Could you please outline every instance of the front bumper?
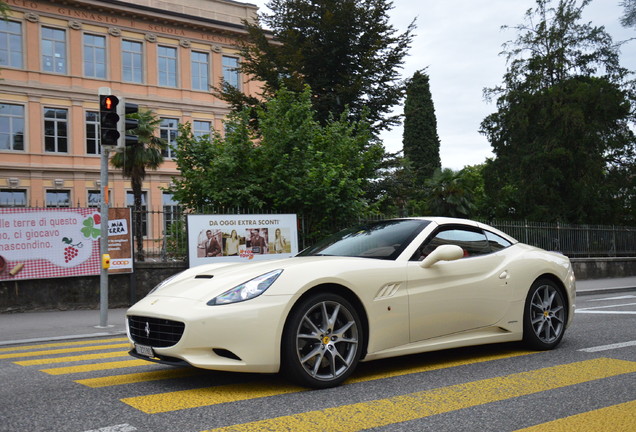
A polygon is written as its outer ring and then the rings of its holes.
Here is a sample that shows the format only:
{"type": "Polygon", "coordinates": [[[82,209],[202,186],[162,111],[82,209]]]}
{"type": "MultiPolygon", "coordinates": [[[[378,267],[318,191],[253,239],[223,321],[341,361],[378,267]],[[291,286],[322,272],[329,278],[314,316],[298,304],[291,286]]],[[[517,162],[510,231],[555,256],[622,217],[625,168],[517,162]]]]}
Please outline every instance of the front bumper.
{"type": "MultiPolygon", "coordinates": [[[[131,316],[163,319],[185,323],[183,334],[176,344],[166,347],[152,347],[157,358],[148,360],[177,365],[182,360],[195,367],[217,370],[265,373],[277,373],[280,366],[280,348],[282,333],[291,302],[291,296],[262,296],[243,302],[227,305],[209,306],[202,302],[190,299],[156,296],[145,297],[127,311],[127,327],[131,316]]],[[[129,329],[128,336],[134,350],[134,342],[129,329]]]]}

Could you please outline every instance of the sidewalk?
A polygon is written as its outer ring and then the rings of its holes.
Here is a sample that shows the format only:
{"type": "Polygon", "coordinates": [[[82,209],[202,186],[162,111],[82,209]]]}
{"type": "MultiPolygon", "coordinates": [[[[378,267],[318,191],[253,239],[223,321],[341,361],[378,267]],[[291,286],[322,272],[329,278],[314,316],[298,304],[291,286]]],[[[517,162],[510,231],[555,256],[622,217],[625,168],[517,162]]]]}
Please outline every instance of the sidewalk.
{"type": "Polygon", "coordinates": [[[636,290],[636,276],[630,277],[614,278],[602,279],[580,280],[576,280],[577,296],[585,295],[589,295],[605,293],[613,293],[631,290],[636,290]]]}
{"type": "Polygon", "coordinates": [[[27,343],[106,336],[120,337],[126,335],[125,317],[126,309],[112,309],[108,311],[107,327],[100,327],[100,310],[81,310],[59,311],[31,312],[4,314],[0,314],[0,346],[27,343]]]}
{"type": "MultiPolygon", "coordinates": [[[[78,339],[103,336],[120,337],[126,335],[125,318],[126,309],[110,309],[108,313],[107,327],[100,327],[100,310],[83,310],[31,312],[8,314],[0,314],[0,347],[9,345],[45,342],[59,340],[78,339]]],[[[577,295],[612,294],[627,291],[632,291],[636,294],[636,277],[577,281],[577,295]]]]}

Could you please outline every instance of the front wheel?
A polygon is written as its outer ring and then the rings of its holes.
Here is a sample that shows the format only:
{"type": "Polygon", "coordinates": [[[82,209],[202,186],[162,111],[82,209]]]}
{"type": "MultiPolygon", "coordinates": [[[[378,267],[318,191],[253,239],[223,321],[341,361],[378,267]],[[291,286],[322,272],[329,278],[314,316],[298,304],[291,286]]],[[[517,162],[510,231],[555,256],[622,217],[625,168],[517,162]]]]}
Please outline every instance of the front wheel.
{"type": "Polygon", "coordinates": [[[524,312],[524,342],[530,347],[534,349],[545,350],[552,349],[559,344],[564,334],[567,317],[564,298],[562,292],[553,281],[546,279],[539,279],[533,283],[527,296],[524,312]]]}
{"type": "Polygon", "coordinates": [[[283,373],[289,374],[289,378],[301,385],[316,388],[325,388],[337,386],[347,379],[355,369],[361,356],[363,333],[361,322],[355,309],[346,299],[336,294],[326,293],[319,293],[302,300],[293,310],[286,325],[282,346],[283,373]]]}

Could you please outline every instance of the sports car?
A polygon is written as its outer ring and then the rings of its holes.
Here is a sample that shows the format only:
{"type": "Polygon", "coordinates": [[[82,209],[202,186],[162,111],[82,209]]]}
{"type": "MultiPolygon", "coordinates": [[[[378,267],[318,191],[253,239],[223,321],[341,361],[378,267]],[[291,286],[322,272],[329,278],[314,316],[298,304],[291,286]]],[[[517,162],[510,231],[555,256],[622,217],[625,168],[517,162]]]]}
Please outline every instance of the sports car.
{"type": "Polygon", "coordinates": [[[495,228],[469,220],[430,217],[397,219],[373,222],[340,232],[290,258],[246,263],[220,263],[192,267],[164,281],[127,311],[127,328],[133,356],[172,365],[186,364],[205,369],[282,374],[304,387],[325,388],[339,385],[353,373],[359,362],[436,350],[499,342],[522,341],[532,349],[545,350],[557,347],[574,316],[575,300],[575,279],[570,261],[566,256],[521,243],[495,228]]]}

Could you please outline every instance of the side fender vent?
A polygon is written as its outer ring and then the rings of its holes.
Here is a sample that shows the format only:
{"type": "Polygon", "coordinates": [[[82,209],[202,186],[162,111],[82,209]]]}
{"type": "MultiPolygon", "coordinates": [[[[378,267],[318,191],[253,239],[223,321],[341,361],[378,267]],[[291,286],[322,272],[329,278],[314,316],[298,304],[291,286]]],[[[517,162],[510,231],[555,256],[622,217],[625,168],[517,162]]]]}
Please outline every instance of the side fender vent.
{"type": "Polygon", "coordinates": [[[389,283],[380,289],[377,294],[375,298],[376,300],[391,297],[395,295],[399,289],[401,285],[401,283],[389,283]]]}

